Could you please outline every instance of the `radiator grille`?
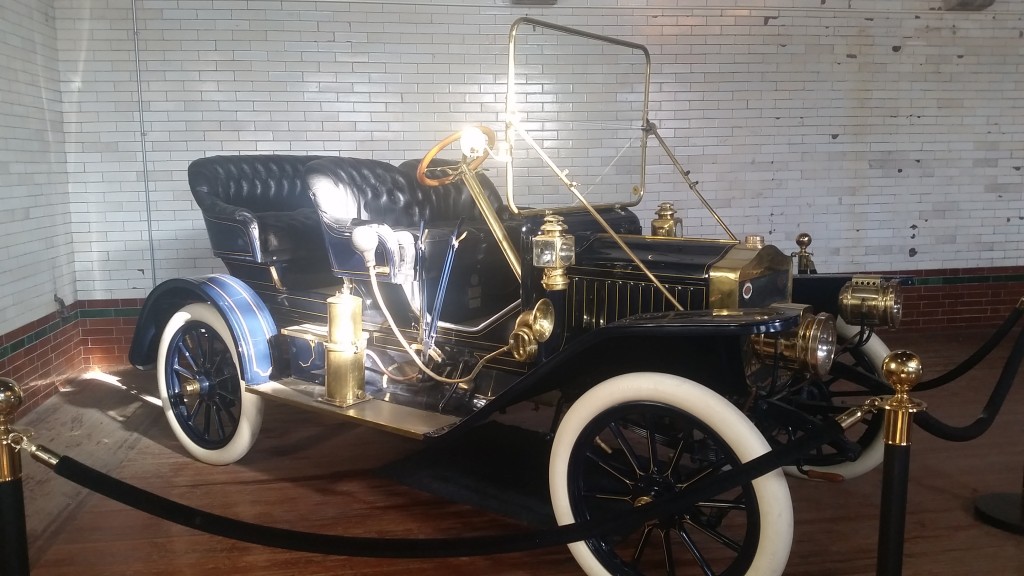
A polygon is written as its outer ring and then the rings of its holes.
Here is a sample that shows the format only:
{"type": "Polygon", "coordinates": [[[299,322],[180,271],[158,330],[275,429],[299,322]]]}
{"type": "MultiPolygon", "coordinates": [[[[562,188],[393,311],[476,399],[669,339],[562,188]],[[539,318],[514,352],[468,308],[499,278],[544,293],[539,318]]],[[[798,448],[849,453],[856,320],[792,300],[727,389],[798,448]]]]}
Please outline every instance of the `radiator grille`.
{"type": "MultiPolygon", "coordinates": [[[[669,311],[675,309],[673,305],[657,287],[650,283],[574,277],[571,282],[567,296],[570,315],[567,326],[572,329],[592,330],[618,320],[642,313],[669,311]]],[[[692,286],[665,284],[669,292],[686,310],[701,309],[705,307],[707,289],[703,286],[692,286]]]]}

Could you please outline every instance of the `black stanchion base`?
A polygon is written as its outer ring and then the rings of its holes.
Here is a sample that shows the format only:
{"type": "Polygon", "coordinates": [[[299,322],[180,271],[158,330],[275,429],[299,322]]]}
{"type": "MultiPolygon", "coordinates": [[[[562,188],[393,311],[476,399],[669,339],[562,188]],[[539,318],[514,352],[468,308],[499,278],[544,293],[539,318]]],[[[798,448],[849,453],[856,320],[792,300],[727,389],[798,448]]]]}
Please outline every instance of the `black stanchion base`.
{"type": "Polygon", "coordinates": [[[983,522],[1002,530],[1024,535],[1024,503],[1022,503],[1022,494],[1004,493],[995,493],[978,496],[975,500],[975,514],[983,522]]]}

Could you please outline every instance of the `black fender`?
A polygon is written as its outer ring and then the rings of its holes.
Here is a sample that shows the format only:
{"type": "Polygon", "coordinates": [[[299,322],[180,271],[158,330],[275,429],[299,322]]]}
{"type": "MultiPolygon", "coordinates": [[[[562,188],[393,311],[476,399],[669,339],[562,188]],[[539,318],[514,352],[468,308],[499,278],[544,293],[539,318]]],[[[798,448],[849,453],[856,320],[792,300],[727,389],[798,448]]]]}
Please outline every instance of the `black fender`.
{"type": "Polygon", "coordinates": [[[195,302],[207,302],[214,306],[225,320],[235,340],[241,379],[247,385],[269,382],[273,364],[269,338],[277,333],[276,325],[264,303],[247,285],[232,276],[220,274],[199,277],[170,279],[160,284],[148,296],[140,312],[128,356],[130,363],[140,369],[148,369],[155,365],[160,337],[169,319],[185,305],[195,302]]]}
{"type": "Polygon", "coordinates": [[[529,372],[483,408],[460,422],[459,426],[479,423],[495,412],[549,391],[558,389],[572,397],[598,382],[619,374],[638,371],[661,371],[690,378],[726,395],[742,393],[746,388],[740,341],[752,335],[777,333],[796,328],[801,320],[799,311],[779,309],[675,311],[637,315],[584,334],[529,372]]]}

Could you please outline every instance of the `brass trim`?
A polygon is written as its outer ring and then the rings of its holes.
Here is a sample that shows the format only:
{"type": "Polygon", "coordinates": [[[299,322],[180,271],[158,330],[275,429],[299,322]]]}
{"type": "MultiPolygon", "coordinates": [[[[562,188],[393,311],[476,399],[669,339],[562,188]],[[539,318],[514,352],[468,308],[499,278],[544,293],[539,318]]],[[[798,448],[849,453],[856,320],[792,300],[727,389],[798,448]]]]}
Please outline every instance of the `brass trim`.
{"type": "Polygon", "coordinates": [[[518,280],[521,281],[522,277],[520,258],[514,246],[494,208],[487,199],[482,186],[472,170],[463,163],[460,167],[460,171],[470,193],[482,214],[487,225],[495,237],[504,256],[518,280]]]}
{"type": "Polygon", "coordinates": [[[789,278],[786,290],[786,301],[792,301],[792,261],[774,246],[770,245],[760,248],[753,248],[738,244],[731,249],[716,263],[711,268],[709,286],[709,308],[740,308],[741,283],[751,279],[761,277],[774,272],[787,272],[789,278]]]}
{"type": "Polygon", "coordinates": [[[283,290],[284,286],[281,280],[276,264],[271,264],[269,267],[269,271],[273,282],[273,286],[279,290],[283,290]]]}

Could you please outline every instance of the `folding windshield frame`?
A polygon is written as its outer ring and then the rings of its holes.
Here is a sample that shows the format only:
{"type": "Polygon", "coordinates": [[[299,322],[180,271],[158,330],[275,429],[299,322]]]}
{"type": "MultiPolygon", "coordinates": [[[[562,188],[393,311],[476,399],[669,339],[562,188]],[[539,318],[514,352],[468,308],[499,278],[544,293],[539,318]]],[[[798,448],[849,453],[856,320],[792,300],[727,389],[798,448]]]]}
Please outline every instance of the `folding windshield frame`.
{"type": "Polygon", "coordinates": [[[594,207],[634,207],[642,200],[645,188],[647,149],[650,125],[648,119],[651,72],[651,57],[648,48],[641,44],[560,25],[528,17],[520,17],[510,27],[505,121],[506,127],[505,141],[508,146],[508,165],[506,169],[506,191],[509,208],[515,214],[549,213],[579,208],[577,207],[521,209],[516,205],[514,195],[514,173],[512,155],[517,135],[536,151],[545,164],[571,189],[576,185],[566,177],[566,172],[560,169],[519,124],[519,116],[516,107],[515,73],[516,65],[515,58],[516,52],[515,48],[519,27],[524,24],[565,34],[593,40],[626,48],[642,53],[645,61],[643,100],[640,124],[637,129],[641,130],[640,151],[640,181],[631,201],[599,204],[594,207]]]}

